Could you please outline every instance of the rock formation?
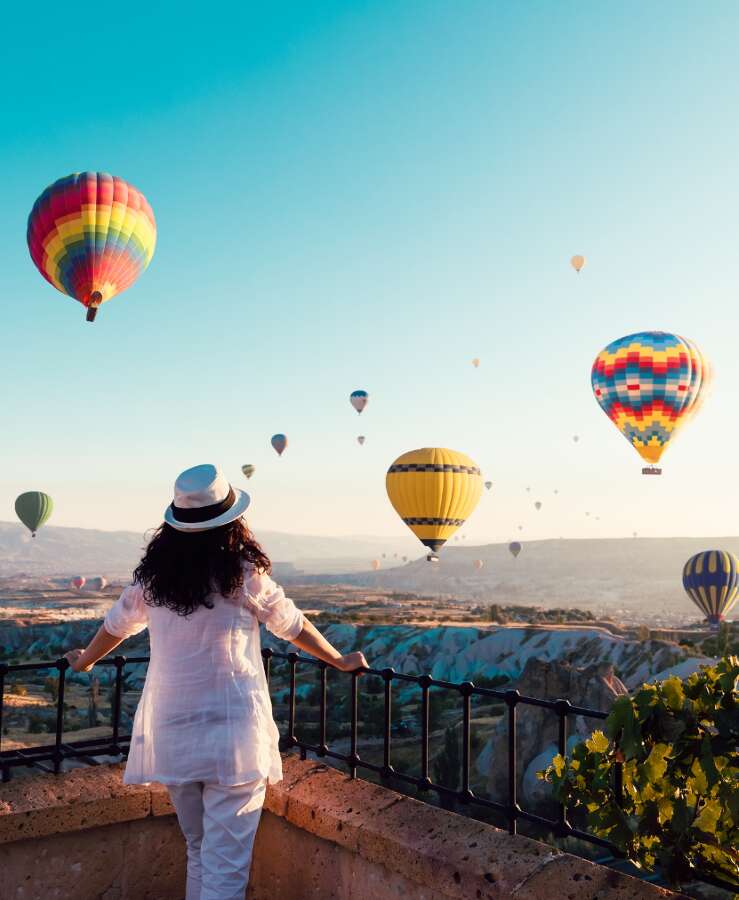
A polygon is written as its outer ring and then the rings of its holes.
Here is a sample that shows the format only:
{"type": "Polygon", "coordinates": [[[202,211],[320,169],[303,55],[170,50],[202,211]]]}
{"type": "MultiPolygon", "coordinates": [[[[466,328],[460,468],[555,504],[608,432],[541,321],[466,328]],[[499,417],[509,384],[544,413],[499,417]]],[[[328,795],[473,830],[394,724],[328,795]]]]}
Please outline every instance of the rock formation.
{"type": "MultiPolygon", "coordinates": [[[[515,686],[521,695],[543,699],[568,699],[573,705],[608,712],[616,698],[629,692],[608,663],[597,663],[581,669],[567,662],[530,658],[515,686]]],[[[518,703],[517,710],[517,777],[518,789],[524,805],[539,810],[548,797],[548,786],[536,779],[535,773],[546,766],[557,751],[559,728],[559,717],[548,709],[518,703]]],[[[477,762],[478,770],[484,775],[483,766],[487,769],[490,798],[503,802],[507,801],[508,757],[508,732],[507,717],[503,717],[477,762]]],[[[568,719],[568,748],[591,734],[600,724],[598,720],[571,715],[568,719]]]]}

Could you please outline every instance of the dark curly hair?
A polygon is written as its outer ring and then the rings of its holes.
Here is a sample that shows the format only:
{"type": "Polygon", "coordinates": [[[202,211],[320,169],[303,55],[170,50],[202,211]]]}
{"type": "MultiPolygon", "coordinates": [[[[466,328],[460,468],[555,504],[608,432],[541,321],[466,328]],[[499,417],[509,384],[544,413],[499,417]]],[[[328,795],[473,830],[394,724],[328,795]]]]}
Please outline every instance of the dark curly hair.
{"type": "Polygon", "coordinates": [[[200,606],[214,608],[208,596],[215,592],[228,596],[236,592],[244,583],[244,563],[248,564],[259,572],[271,573],[271,562],[243,521],[239,519],[222,527],[196,532],[181,532],[164,523],[156,530],[133,576],[134,582],[142,586],[146,602],[153,606],[163,606],[182,616],[187,616],[200,606]]]}

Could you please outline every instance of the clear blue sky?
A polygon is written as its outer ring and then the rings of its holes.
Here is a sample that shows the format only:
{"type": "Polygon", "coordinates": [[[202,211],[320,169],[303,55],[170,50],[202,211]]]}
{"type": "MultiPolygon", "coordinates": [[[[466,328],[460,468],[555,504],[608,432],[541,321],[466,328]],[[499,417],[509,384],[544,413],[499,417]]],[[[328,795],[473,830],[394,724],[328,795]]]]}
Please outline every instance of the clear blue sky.
{"type": "Polygon", "coordinates": [[[142,530],[159,522],[177,471],[196,462],[219,461],[238,484],[242,462],[254,462],[252,522],[257,528],[328,534],[402,534],[383,489],[386,466],[403,451],[430,444],[469,452],[496,484],[467,526],[468,540],[506,539],[522,523],[525,537],[736,533],[739,369],[736,329],[739,282],[739,63],[739,9],[734,2],[546,2],[326,0],[319,3],[225,3],[190,14],[180,4],[45,6],[15,5],[5,13],[6,41],[1,59],[0,169],[4,176],[0,221],[2,420],[0,519],[11,519],[13,498],[24,489],[46,489],[57,501],[53,524],[142,530]],[[87,169],[110,171],[144,191],[157,216],[159,239],[152,265],[131,290],[104,306],[95,326],[85,323],[83,307],[57,293],[34,270],[25,245],[25,218],[39,191],[62,174],[87,169]],[[695,340],[716,366],[714,396],[666,454],[663,479],[642,478],[639,459],[598,408],[590,392],[589,367],[600,348],[623,333],[652,328],[676,331],[695,340]],[[348,404],[354,388],[368,389],[371,404],[359,418],[348,404]],[[273,432],[286,431],[291,445],[280,460],[268,445],[273,432]],[[571,254],[585,253],[589,264],[578,277],[568,266],[571,254]]]}

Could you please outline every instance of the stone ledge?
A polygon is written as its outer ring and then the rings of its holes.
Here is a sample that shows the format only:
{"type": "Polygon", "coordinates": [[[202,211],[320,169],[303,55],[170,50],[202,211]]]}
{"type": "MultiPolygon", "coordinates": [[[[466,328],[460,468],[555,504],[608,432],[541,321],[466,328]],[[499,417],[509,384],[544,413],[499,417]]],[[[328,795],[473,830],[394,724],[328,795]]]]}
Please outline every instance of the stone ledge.
{"type": "MultiPolygon", "coordinates": [[[[302,761],[296,754],[283,757],[284,780],[268,789],[265,808],[274,816],[373,865],[381,866],[434,897],[537,900],[558,896],[562,900],[654,900],[678,895],[521,836],[511,836],[503,830],[423,803],[361,779],[355,780],[319,762],[302,761]]],[[[122,784],[123,764],[113,764],[20,780],[0,786],[0,844],[64,834],[151,817],[171,816],[173,812],[166,789],[162,785],[128,786],[122,784]]]]}
{"type": "Polygon", "coordinates": [[[522,836],[512,836],[501,829],[434,807],[366,781],[355,780],[321,763],[301,761],[296,755],[283,758],[284,780],[268,790],[266,809],[302,829],[379,864],[436,893],[451,898],[517,898],[521,900],[548,900],[556,895],[564,900],[594,900],[598,897],[614,900],[653,900],[679,895],[522,836]]]}

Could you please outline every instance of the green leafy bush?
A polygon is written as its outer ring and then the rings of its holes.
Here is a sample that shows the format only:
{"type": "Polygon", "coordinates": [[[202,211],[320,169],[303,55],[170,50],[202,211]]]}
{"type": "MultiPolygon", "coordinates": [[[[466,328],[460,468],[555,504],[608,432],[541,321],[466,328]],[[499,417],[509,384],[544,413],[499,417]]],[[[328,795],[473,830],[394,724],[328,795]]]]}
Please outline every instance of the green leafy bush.
{"type": "Polygon", "coordinates": [[[538,775],[551,783],[557,800],[585,813],[590,830],[614,843],[638,866],[651,870],[658,864],[672,884],[681,884],[701,872],[739,884],[739,707],[737,701],[738,657],[726,657],[713,667],[704,667],[684,681],[674,676],[656,685],[645,685],[632,696],[620,697],[606,721],[606,733],[596,731],[583,743],[575,747],[570,757],[555,756],[550,766],[538,775]],[[614,772],[617,762],[623,763],[623,792],[619,799],[614,788],[614,772]]]}

